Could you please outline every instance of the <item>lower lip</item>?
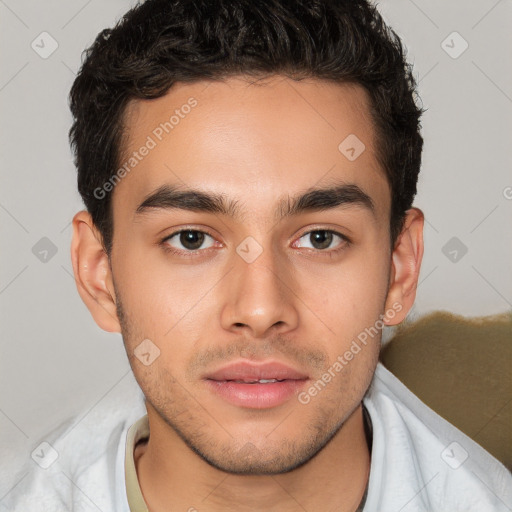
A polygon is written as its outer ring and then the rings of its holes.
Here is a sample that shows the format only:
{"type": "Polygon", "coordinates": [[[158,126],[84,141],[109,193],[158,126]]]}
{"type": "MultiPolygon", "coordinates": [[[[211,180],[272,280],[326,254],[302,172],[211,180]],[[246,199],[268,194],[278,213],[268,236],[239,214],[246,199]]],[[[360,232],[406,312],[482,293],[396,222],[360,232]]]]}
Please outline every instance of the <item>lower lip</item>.
{"type": "Polygon", "coordinates": [[[232,381],[217,381],[208,379],[206,381],[211,390],[227,401],[237,406],[256,409],[263,409],[275,407],[284,403],[294,396],[296,396],[301,388],[305,385],[307,379],[297,380],[286,380],[278,382],[262,384],[258,383],[251,384],[247,383],[239,383],[232,381]]]}

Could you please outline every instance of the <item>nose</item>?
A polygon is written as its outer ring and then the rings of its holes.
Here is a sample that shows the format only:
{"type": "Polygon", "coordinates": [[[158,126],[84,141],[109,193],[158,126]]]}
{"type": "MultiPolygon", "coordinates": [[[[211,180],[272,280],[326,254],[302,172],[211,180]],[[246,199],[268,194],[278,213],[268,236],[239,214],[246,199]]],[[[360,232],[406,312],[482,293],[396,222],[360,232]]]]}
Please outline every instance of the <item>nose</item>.
{"type": "Polygon", "coordinates": [[[238,333],[245,331],[252,337],[259,338],[270,336],[272,330],[282,334],[295,329],[298,324],[297,297],[293,290],[294,286],[290,270],[285,268],[285,262],[278,263],[271,250],[266,250],[252,263],[247,262],[237,255],[234,256],[234,269],[227,275],[228,279],[225,285],[224,304],[221,313],[221,324],[224,329],[238,333]]]}

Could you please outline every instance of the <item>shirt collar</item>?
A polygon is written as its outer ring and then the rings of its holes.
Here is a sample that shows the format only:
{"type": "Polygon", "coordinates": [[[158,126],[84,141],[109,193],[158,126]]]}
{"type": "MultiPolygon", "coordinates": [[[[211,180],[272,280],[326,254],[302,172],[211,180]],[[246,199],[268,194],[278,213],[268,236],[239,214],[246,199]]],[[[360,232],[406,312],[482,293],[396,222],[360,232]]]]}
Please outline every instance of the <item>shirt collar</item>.
{"type": "Polygon", "coordinates": [[[129,429],[127,433],[125,456],[125,471],[126,491],[130,512],[149,512],[147,505],[143,497],[138,480],[134,459],[134,448],[139,441],[149,438],[149,425],[147,413],[134,423],[129,429]]]}

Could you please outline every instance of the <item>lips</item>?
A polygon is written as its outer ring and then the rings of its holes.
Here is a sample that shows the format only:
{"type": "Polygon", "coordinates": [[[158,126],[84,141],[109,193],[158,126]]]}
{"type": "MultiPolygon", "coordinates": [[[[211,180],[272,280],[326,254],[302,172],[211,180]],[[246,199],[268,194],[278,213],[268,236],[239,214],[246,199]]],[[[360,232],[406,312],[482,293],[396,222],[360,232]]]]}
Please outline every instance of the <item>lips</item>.
{"type": "Polygon", "coordinates": [[[235,406],[253,409],[266,409],[278,406],[288,401],[297,394],[309,379],[308,375],[301,371],[279,362],[268,362],[258,363],[245,361],[229,364],[205,376],[204,380],[208,388],[212,393],[235,406]]]}
{"type": "Polygon", "coordinates": [[[262,380],[267,381],[304,380],[308,378],[306,374],[289,366],[276,362],[259,363],[249,362],[238,362],[221,368],[206,376],[207,379],[217,381],[237,381],[245,383],[255,383],[262,380]]]}

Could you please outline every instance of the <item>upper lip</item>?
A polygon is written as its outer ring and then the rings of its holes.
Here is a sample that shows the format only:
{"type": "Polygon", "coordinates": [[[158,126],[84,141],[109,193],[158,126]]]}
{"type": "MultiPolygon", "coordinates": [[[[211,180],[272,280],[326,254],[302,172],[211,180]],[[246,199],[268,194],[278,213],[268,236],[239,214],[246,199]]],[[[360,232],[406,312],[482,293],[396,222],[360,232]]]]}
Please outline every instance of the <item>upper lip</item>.
{"type": "Polygon", "coordinates": [[[241,381],[254,382],[261,379],[292,380],[304,380],[309,377],[303,372],[280,362],[252,362],[247,361],[243,362],[237,362],[226,365],[205,376],[205,379],[219,381],[237,380],[241,381]]]}

